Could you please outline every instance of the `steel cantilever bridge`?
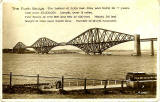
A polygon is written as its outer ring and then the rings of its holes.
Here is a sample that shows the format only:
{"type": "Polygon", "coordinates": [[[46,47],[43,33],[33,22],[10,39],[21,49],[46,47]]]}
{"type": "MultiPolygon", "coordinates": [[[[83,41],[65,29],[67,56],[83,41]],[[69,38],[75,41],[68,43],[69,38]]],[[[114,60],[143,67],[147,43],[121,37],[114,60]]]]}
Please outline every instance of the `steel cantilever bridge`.
{"type": "Polygon", "coordinates": [[[25,49],[27,48],[31,48],[35,49],[37,53],[43,53],[41,54],[47,53],[53,48],[59,45],[59,44],[54,41],[51,40],[45,37],[41,37],[43,38],[39,38],[35,43],[30,46],[27,46],[22,43],[23,42],[18,42],[13,48],[13,52],[20,53],[24,53],[25,49]]]}
{"type": "Polygon", "coordinates": [[[93,54],[97,53],[102,54],[103,51],[109,48],[118,44],[123,43],[128,41],[132,41],[134,40],[134,36],[132,35],[122,33],[109,30],[107,30],[99,28],[93,28],[91,29],[90,29],[84,32],[70,41],[65,44],[67,45],[71,45],[75,46],[79,48],[85,52],[89,54],[90,53],[95,53],[93,54]]]}
{"type": "MultiPolygon", "coordinates": [[[[133,35],[131,35],[119,32],[108,30],[103,29],[99,28],[91,28],[69,41],[70,42],[65,43],[65,45],[71,45],[79,48],[85,52],[85,53],[89,54],[93,53],[93,54],[97,53],[102,54],[103,51],[109,48],[118,44],[130,41],[134,41],[134,39],[135,39],[133,35]]],[[[19,42],[14,46],[13,51],[17,53],[23,53],[26,48],[31,48],[35,49],[37,53],[47,53],[53,48],[57,46],[64,46],[64,44],[58,43],[49,39],[45,37],[38,39],[33,45],[29,46],[24,45],[22,42],[19,42]]]]}

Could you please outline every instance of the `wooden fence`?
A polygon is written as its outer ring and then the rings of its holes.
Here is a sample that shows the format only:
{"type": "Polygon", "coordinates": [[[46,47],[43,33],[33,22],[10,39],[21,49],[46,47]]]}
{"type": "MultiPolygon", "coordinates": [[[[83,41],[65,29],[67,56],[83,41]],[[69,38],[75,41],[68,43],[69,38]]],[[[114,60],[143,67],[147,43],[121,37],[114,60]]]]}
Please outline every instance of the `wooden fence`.
{"type": "Polygon", "coordinates": [[[115,85],[120,84],[122,89],[124,87],[124,83],[127,81],[123,80],[107,80],[109,79],[103,80],[95,79],[79,78],[67,78],[63,76],[62,77],[58,77],[44,76],[40,76],[39,74],[35,75],[16,75],[12,74],[12,72],[9,73],[11,74],[3,74],[3,78],[4,76],[8,76],[9,78],[9,87],[12,88],[14,86],[22,86],[29,87],[33,86],[38,88],[38,90],[40,86],[45,85],[50,85],[51,82],[47,83],[44,83],[40,81],[41,78],[43,82],[46,79],[55,79],[61,82],[60,87],[60,89],[64,90],[64,87],[80,86],[84,87],[84,90],[87,90],[87,86],[94,86],[99,85],[103,86],[104,90],[106,90],[107,86],[110,85],[115,85]],[[21,77],[36,78],[36,82],[35,82],[31,84],[13,84],[13,77],[19,77],[19,78],[21,77]]]}

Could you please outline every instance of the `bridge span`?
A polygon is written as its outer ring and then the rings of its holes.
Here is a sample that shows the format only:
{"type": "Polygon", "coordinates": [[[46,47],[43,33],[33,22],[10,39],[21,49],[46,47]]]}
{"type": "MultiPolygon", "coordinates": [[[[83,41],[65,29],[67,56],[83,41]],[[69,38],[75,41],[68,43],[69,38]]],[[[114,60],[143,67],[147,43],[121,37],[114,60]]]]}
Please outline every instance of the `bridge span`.
{"type": "Polygon", "coordinates": [[[149,55],[154,56],[154,41],[157,41],[157,38],[143,38],[145,39],[140,39],[141,42],[146,42],[150,41],[151,43],[150,47],[152,47],[150,49],[152,50],[150,52],[152,53],[149,55]]]}
{"type": "Polygon", "coordinates": [[[38,53],[43,53],[41,54],[47,53],[53,48],[57,46],[61,46],[70,45],[74,46],[80,49],[86,53],[89,54],[102,54],[102,52],[116,45],[126,42],[130,41],[134,41],[135,43],[135,49],[134,51],[135,55],[139,56],[141,55],[140,42],[151,41],[151,54],[153,57],[154,53],[154,49],[153,44],[154,46],[154,41],[157,41],[157,38],[152,38],[140,39],[140,35],[132,35],[119,32],[108,30],[100,28],[92,28],[90,29],[89,29],[79,35],[71,40],[65,43],[66,42],[60,43],[58,43],[48,38],[44,37],[38,39],[35,43],[30,46],[27,46],[21,42],[18,42],[13,48],[13,52],[16,53],[24,53],[25,49],[28,48],[32,48],[38,53]]]}

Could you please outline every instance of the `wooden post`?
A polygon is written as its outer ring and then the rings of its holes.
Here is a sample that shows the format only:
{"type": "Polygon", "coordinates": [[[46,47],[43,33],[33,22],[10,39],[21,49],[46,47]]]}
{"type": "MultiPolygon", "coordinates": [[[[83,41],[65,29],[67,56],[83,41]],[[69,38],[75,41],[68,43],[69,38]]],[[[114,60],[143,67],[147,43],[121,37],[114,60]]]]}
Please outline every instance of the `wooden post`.
{"type": "Polygon", "coordinates": [[[39,74],[37,74],[37,89],[39,89],[39,74]]]}
{"type": "Polygon", "coordinates": [[[105,80],[104,89],[106,89],[107,84],[107,80],[105,80]]]}
{"type": "Polygon", "coordinates": [[[103,81],[101,81],[101,86],[103,83],[103,81]]]}
{"type": "Polygon", "coordinates": [[[106,89],[108,81],[109,80],[105,80],[104,87],[104,93],[106,93],[106,89]]]}
{"type": "Polygon", "coordinates": [[[86,89],[87,79],[85,77],[84,82],[84,90],[86,94],[86,89]]]}
{"type": "Polygon", "coordinates": [[[123,87],[123,83],[124,81],[122,79],[121,83],[121,87],[123,90],[124,85],[123,87]]]}
{"type": "Polygon", "coordinates": [[[61,85],[63,91],[64,87],[64,76],[62,76],[62,87],[61,85]]]}
{"type": "Polygon", "coordinates": [[[137,77],[137,86],[138,84],[136,91],[137,89],[138,94],[140,90],[140,88],[139,77],[138,79],[137,77]]]}
{"type": "Polygon", "coordinates": [[[12,88],[12,72],[10,72],[10,88],[12,88]]]}
{"type": "Polygon", "coordinates": [[[115,79],[115,81],[115,86],[117,83],[115,79]]]}

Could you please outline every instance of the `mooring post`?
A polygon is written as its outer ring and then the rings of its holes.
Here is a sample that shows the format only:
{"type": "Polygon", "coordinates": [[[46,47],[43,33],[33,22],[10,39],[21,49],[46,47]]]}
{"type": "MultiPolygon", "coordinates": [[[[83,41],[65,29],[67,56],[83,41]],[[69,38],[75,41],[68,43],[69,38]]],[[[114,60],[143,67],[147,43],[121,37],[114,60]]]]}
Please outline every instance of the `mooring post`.
{"type": "Polygon", "coordinates": [[[141,52],[140,43],[140,35],[137,35],[136,33],[135,37],[134,50],[136,56],[141,56],[141,52]]]}
{"type": "Polygon", "coordinates": [[[154,42],[155,41],[151,40],[151,56],[154,56],[154,42]]]}
{"type": "Polygon", "coordinates": [[[39,89],[39,74],[37,74],[37,89],[39,89]]]}
{"type": "Polygon", "coordinates": [[[87,80],[85,77],[84,82],[84,88],[85,94],[87,92],[86,88],[87,80]]]}
{"type": "Polygon", "coordinates": [[[63,91],[64,87],[64,76],[62,76],[62,82],[61,86],[62,84],[61,88],[63,91]]]}
{"type": "Polygon", "coordinates": [[[10,88],[12,88],[12,72],[10,72],[10,88]]]}

